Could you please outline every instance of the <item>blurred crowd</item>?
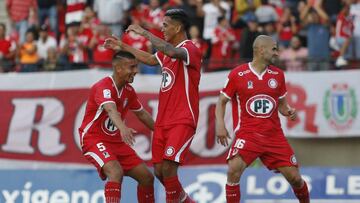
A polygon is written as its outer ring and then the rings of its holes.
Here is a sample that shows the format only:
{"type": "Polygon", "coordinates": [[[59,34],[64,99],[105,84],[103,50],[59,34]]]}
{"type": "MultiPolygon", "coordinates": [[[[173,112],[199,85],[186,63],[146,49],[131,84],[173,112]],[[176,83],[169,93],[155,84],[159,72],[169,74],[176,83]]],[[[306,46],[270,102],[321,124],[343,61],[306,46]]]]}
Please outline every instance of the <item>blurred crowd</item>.
{"type": "MultiPolygon", "coordinates": [[[[112,35],[119,37],[126,43],[137,48],[151,53],[155,51],[147,39],[132,32],[123,32],[129,24],[139,24],[157,36],[162,38],[161,26],[165,11],[170,8],[183,8],[188,14],[191,25],[188,31],[188,36],[202,51],[204,62],[204,71],[213,71],[229,69],[240,63],[252,60],[252,42],[259,34],[268,34],[278,41],[279,47],[279,64],[285,71],[295,71],[341,69],[349,68],[353,64],[360,60],[360,0],[179,0],[48,0],[5,0],[9,24],[0,23],[0,72],[22,72],[66,70],[96,68],[111,68],[112,51],[103,48],[103,43],[106,38],[112,35]]],[[[159,73],[159,67],[152,67],[141,64],[141,73],[148,74],[159,73]]]]}

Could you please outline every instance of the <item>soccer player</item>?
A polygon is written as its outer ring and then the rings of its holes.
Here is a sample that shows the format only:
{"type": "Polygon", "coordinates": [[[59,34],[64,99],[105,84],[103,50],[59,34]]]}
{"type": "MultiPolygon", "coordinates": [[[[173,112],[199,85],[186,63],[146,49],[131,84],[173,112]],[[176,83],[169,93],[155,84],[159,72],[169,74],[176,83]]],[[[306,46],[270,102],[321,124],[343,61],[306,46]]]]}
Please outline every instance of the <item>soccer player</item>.
{"type": "Polygon", "coordinates": [[[126,113],[130,110],[135,114],[140,121],[146,125],[149,129],[153,130],[154,126],[154,122],[150,114],[146,111],[138,100],[137,95],[134,89],[129,83],[133,82],[134,78],[138,71],[138,63],[134,55],[128,52],[120,51],[114,55],[112,60],[113,70],[112,75],[104,78],[99,81],[92,86],[90,92],[83,121],[79,130],[83,154],[87,160],[97,168],[99,175],[103,180],[108,179],[104,189],[105,195],[106,203],[119,203],[121,196],[121,184],[123,176],[128,176],[134,179],[138,182],[137,192],[138,202],[143,203],[154,203],[154,189],[153,185],[154,177],[145,164],[130,146],[134,144],[134,136],[135,130],[126,126],[124,121],[126,113]]]}
{"type": "Polygon", "coordinates": [[[187,14],[181,9],[169,9],[165,14],[162,30],[165,40],[160,39],[138,25],[130,25],[127,30],[137,33],[147,38],[158,51],[153,55],[143,51],[135,49],[115,38],[110,38],[106,40],[105,47],[117,50],[120,49],[133,53],[137,59],[146,64],[151,65],[156,65],[160,64],[162,68],[162,80],[160,89],[158,110],[152,144],[152,162],[154,163],[155,175],[164,185],[166,192],[166,200],[168,203],[187,202],[193,202],[184,191],[182,186],[178,179],[177,173],[179,165],[183,163],[196,130],[199,112],[199,88],[201,61],[201,51],[194,45],[192,41],[187,39],[186,31],[189,24],[187,14]]]}
{"type": "Polygon", "coordinates": [[[259,157],[269,170],[274,170],[280,172],[292,186],[294,192],[300,203],[309,203],[309,194],[306,182],[302,178],[299,172],[297,162],[293,151],[286,139],[281,128],[280,120],[278,115],[278,111],[284,116],[288,117],[293,121],[296,117],[296,110],[288,105],[286,98],[286,90],[284,74],[280,69],[272,65],[278,59],[278,48],[276,43],[270,36],[259,35],[253,43],[253,49],[254,59],[249,63],[240,65],[231,71],[221,92],[216,107],[216,129],[217,141],[224,146],[228,146],[228,138],[230,138],[224,122],[225,107],[227,102],[231,99],[235,139],[229,151],[227,159],[228,168],[226,190],[226,197],[227,203],[240,203],[240,187],[239,183],[241,175],[244,171],[255,159],[259,157]]]}

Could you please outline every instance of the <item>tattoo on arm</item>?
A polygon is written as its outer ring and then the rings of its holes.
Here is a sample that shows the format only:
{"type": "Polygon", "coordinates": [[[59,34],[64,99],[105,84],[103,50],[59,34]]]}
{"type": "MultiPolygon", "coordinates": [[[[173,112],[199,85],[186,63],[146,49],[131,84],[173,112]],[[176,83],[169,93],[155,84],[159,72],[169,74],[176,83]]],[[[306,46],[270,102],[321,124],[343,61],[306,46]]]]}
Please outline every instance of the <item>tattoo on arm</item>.
{"type": "Polygon", "coordinates": [[[146,29],[143,33],[143,36],[147,38],[152,44],[155,48],[156,49],[162,52],[167,55],[172,57],[175,56],[176,58],[180,58],[175,55],[176,54],[175,47],[169,43],[155,36],[148,31],[146,29]]]}

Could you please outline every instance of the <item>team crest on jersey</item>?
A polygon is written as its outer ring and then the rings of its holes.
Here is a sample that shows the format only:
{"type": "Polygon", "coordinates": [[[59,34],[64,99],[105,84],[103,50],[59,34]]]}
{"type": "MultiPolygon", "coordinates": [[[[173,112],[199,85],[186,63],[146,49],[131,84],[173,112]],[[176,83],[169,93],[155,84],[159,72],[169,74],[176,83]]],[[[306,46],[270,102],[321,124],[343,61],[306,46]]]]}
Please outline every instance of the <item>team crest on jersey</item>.
{"type": "Polygon", "coordinates": [[[290,162],[295,165],[297,164],[297,160],[295,156],[296,155],[292,155],[290,158],[290,162]]]}
{"type": "Polygon", "coordinates": [[[162,74],[161,91],[164,92],[165,92],[172,88],[172,87],[175,82],[175,74],[168,68],[164,67],[162,70],[162,74]]]}
{"type": "Polygon", "coordinates": [[[171,156],[175,153],[175,151],[174,147],[170,146],[168,147],[167,148],[165,152],[165,155],[170,157],[171,156]]]}
{"type": "Polygon", "coordinates": [[[275,89],[278,85],[278,81],[277,83],[276,79],[271,78],[268,82],[268,86],[273,89],[275,89]]]}
{"type": "Polygon", "coordinates": [[[114,136],[117,132],[118,129],[117,128],[109,117],[107,117],[102,123],[101,127],[102,127],[103,132],[107,134],[107,135],[114,136]]]}
{"type": "Polygon", "coordinates": [[[110,99],[111,97],[111,91],[108,89],[104,89],[103,92],[103,97],[106,99],[110,99]]]}
{"type": "Polygon", "coordinates": [[[249,80],[251,81],[248,81],[247,86],[248,89],[253,89],[253,81],[249,80]]]}
{"type": "Polygon", "coordinates": [[[247,100],[246,105],[246,110],[251,116],[259,118],[266,118],[271,116],[273,112],[276,107],[276,101],[270,96],[262,94],[258,95],[256,95],[247,100]]]}

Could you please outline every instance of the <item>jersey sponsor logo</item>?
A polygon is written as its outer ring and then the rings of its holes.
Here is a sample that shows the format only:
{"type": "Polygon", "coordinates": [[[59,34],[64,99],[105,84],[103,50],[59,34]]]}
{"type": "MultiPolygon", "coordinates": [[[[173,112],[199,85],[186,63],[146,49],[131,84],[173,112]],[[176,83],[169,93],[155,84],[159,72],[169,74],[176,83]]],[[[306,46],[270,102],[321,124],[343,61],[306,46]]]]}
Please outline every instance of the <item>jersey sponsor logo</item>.
{"type": "Polygon", "coordinates": [[[331,89],[327,90],[324,97],[323,103],[324,109],[323,107],[323,112],[326,119],[332,128],[339,131],[343,131],[350,128],[354,122],[355,118],[357,117],[358,107],[357,105],[358,103],[355,90],[352,88],[350,88],[348,84],[333,84],[331,89]]]}
{"type": "Polygon", "coordinates": [[[110,118],[108,116],[104,121],[103,123],[102,121],[102,127],[101,125],[103,132],[104,132],[108,135],[113,136],[116,134],[118,129],[117,128],[110,118]]]}
{"type": "Polygon", "coordinates": [[[103,92],[103,97],[106,99],[110,99],[111,97],[111,90],[107,89],[104,89],[103,92]]]}
{"type": "Polygon", "coordinates": [[[266,118],[271,116],[273,112],[276,107],[276,101],[271,97],[267,95],[261,94],[260,95],[256,95],[250,98],[246,103],[246,110],[251,116],[259,118],[266,118]]]}
{"type": "Polygon", "coordinates": [[[175,74],[168,68],[164,67],[162,70],[162,74],[161,91],[164,92],[165,92],[172,88],[173,85],[175,81],[175,74]]]}
{"type": "Polygon", "coordinates": [[[278,81],[277,83],[276,79],[271,78],[268,82],[268,86],[273,89],[275,89],[278,85],[278,81]]]}
{"type": "Polygon", "coordinates": [[[250,70],[244,70],[246,71],[239,72],[238,75],[242,77],[243,76],[246,74],[250,73],[250,70]]]}
{"type": "Polygon", "coordinates": [[[267,72],[270,74],[274,74],[275,75],[279,74],[279,72],[268,69],[267,72]]]}
{"type": "Polygon", "coordinates": [[[170,146],[168,147],[167,148],[165,152],[165,155],[170,157],[170,156],[174,155],[175,151],[174,147],[170,146]]]}

